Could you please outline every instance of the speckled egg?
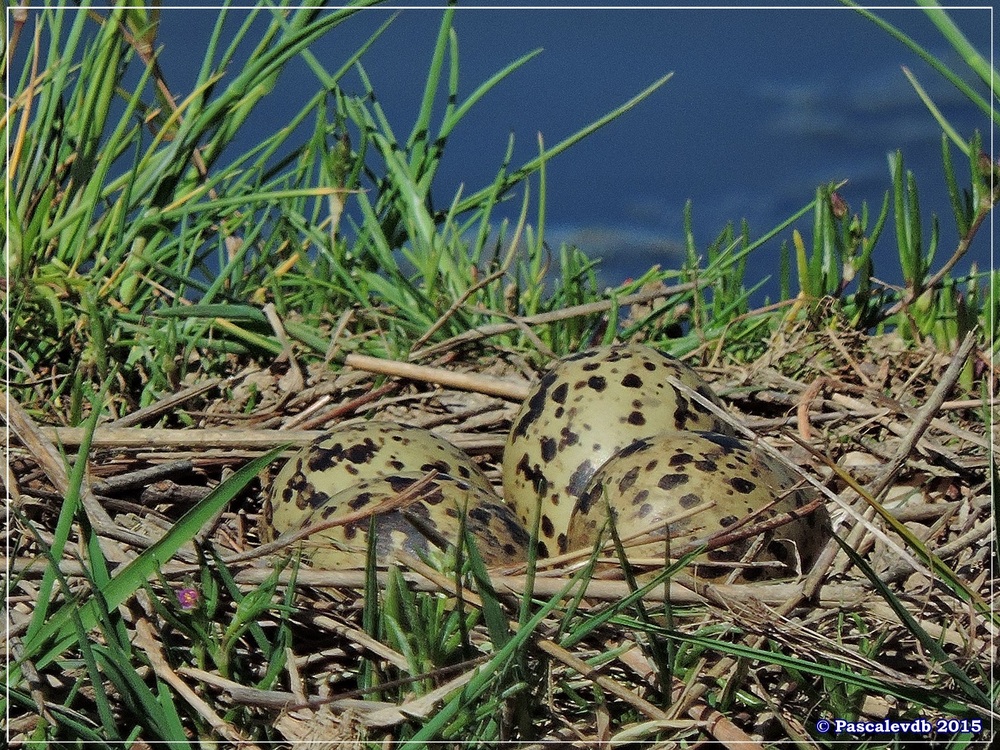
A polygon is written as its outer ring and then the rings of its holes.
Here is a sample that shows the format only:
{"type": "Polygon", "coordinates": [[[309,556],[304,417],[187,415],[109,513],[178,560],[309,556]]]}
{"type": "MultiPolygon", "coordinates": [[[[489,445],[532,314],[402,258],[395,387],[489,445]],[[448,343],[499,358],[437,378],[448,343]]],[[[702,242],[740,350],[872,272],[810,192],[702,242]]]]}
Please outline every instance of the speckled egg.
{"type": "Polygon", "coordinates": [[[473,486],[492,493],[492,485],[467,454],[428,430],[384,421],[370,421],[351,425],[341,426],[319,437],[292,457],[279,472],[273,483],[271,495],[262,510],[260,524],[263,538],[268,539],[299,525],[302,519],[317,508],[325,505],[331,497],[358,484],[361,480],[406,472],[426,473],[432,470],[469,482],[473,486]]]}
{"type": "MultiPolygon", "coordinates": [[[[630,560],[664,558],[666,533],[669,529],[671,557],[688,552],[718,533],[736,534],[741,526],[762,523],[781,514],[793,513],[814,499],[815,492],[779,462],[734,437],[708,432],[683,433],[669,432],[636,441],[607,462],[593,477],[580,497],[568,526],[569,549],[592,549],[597,542],[609,539],[606,523],[610,506],[617,532],[630,560]],[[637,535],[658,532],[655,542],[637,535]],[[638,543],[631,547],[626,540],[633,536],[638,543]]],[[[786,577],[808,570],[830,536],[828,515],[823,507],[758,535],[733,541],[696,558],[692,572],[702,578],[718,578],[738,569],[735,580],[750,581],[786,577]]]]}
{"type": "MultiPolygon", "coordinates": [[[[421,556],[440,559],[445,549],[454,547],[458,541],[462,516],[466,527],[475,540],[478,551],[487,565],[500,565],[524,561],[527,556],[528,534],[514,514],[494,493],[464,479],[439,473],[402,508],[375,512],[376,554],[379,566],[387,564],[399,548],[421,556]]],[[[318,569],[362,568],[365,564],[369,526],[373,514],[364,515],[363,511],[398,498],[427,476],[424,472],[403,472],[395,475],[365,479],[350,488],[330,497],[301,521],[298,527],[305,528],[338,517],[361,515],[347,524],[333,526],[313,533],[303,541],[303,555],[318,569]]]]}
{"type": "Polygon", "coordinates": [[[642,345],[625,344],[588,350],[559,360],[532,388],[513,424],[503,456],[503,485],[505,498],[531,530],[537,508],[541,507],[539,538],[546,555],[567,551],[566,534],[572,509],[596,470],[616,453],[634,441],[667,430],[707,430],[722,433],[731,432],[727,425],[666,380],[669,375],[721,407],[721,403],[703,379],[688,366],[668,355],[642,345]]]}

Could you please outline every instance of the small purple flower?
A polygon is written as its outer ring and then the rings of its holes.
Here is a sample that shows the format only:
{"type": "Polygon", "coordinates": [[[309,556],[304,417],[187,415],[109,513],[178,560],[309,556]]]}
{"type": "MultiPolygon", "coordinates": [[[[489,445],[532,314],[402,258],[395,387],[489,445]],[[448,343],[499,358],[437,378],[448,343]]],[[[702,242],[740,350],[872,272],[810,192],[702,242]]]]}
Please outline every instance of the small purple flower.
{"type": "Polygon", "coordinates": [[[177,591],[177,598],[183,610],[191,610],[197,606],[199,599],[198,592],[192,588],[185,588],[177,591]]]}

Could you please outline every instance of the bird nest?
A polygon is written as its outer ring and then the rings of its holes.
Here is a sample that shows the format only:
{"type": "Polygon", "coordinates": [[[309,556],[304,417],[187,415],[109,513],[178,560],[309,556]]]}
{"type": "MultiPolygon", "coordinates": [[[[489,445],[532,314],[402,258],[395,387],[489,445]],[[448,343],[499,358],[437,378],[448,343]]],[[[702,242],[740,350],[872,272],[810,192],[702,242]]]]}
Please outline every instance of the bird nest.
{"type": "MultiPolygon", "coordinates": [[[[988,432],[996,374],[986,356],[903,345],[899,338],[794,331],[775,338],[765,357],[745,365],[703,352],[691,360],[753,437],[776,448],[822,488],[837,536],[812,572],[796,580],[750,585],[707,583],[678,570],[649,584],[646,577],[586,575],[587,554],[484,572],[470,564],[459,575],[404,555],[392,569],[317,571],[299,562],[294,545],[261,545],[255,521],[271,474],[262,470],[120,600],[93,596],[108,587],[94,560],[99,548],[112,581],[184,522],[185,515],[253,459],[284,443],[289,453],[334,425],[375,416],[435,431],[472,455],[496,484],[507,431],[536,370],[523,357],[503,351],[470,362],[447,350],[422,367],[349,354],[343,367],[280,361],[268,368],[235,366],[229,378],[195,383],[128,419],[99,426],[92,437],[82,489],[54,447],[62,444],[70,455],[87,439],[84,430],[37,425],[12,401],[8,419],[18,440],[8,449],[12,524],[8,538],[9,660],[38,632],[32,618],[45,577],[60,572],[48,611],[58,614],[66,601],[98,601],[87,640],[107,646],[120,627],[128,633],[140,681],[170,688],[188,736],[213,736],[240,742],[319,740],[334,748],[387,738],[502,739],[575,743],[716,740],[749,748],[784,739],[859,739],[849,729],[822,731],[824,721],[886,722],[927,718],[934,730],[896,737],[949,736],[990,724],[988,673],[997,660],[991,479],[996,464],[988,432]],[[75,524],[62,550],[51,549],[61,521],[75,524]],[[62,513],[66,497],[78,497],[81,511],[69,520],[62,513]]],[[[23,663],[23,690],[39,708],[13,703],[8,730],[18,743],[59,712],[97,710],[99,690],[121,699],[109,709],[127,715],[136,711],[106,671],[88,672],[79,640],[43,664],[23,663]]]]}

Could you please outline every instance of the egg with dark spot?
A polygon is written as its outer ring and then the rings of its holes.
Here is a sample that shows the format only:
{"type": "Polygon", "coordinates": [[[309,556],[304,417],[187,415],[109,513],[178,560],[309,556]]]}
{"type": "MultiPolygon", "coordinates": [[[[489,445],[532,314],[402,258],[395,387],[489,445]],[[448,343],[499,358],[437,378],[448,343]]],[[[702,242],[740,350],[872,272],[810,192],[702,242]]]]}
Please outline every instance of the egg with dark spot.
{"type": "Polygon", "coordinates": [[[749,581],[788,577],[808,570],[830,536],[829,519],[824,507],[797,517],[797,512],[816,497],[815,491],[783,464],[750,445],[732,437],[703,432],[667,432],[640,440],[604,464],[594,475],[574,509],[567,534],[568,549],[589,549],[608,540],[609,514],[630,559],[664,559],[669,546],[671,558],[693,550],[717,533],[737,534],[737,529],[762,523],[781,515],[791,514],[791,520],[763,533],[734,540],[695,559],[692,565],[695,576],[712,579],[734,573],[734,580],[749,581]],[[656,469],[649,471],[651,455],[659,456],[656,469]]]}
{"type": "Polygon", "coordinates": [[[353,487],[332,495],[327,502],[300,520],[295,529],[303,529],[341,518],[345,521],[314,532],[301,541],[303,556],[316,569],[357,569],[365,566],[369,531],[374,521],[376,559],[380,568],[390,562],[399,550],[431,559],[440,559],[458,543],[462,520],[475,542],[478,551],[487,565],[513,564],[527,559],[528,535],[515,515],[493,492],[445,474],[439,474],[428,482],[420,484],[426,475],[422,472],[411,472],[387,477],[367,478],[353,487]],[[406,501],[401,507],[379,510],[386,503],[390,504],[402,498],[406,501]],[[414,492],[411,499],[406,492],[414,492]]]}
{"type": "Polygon", "coordinates": [[[808,569],[830,535],[826,509],[800,513],[816,494],[783,464],[733,436],[727,424],[691,394],[691,390],[718,407],[722,405],[706,383],[684,363],[645,346],[625,344],[590,350],[561,359],[531,389],[512,425],[503,457],[502,472],[506,504],[496,496],[488,479],[468,455],[428,430],[375,421],[337,428],[302,449],[280,470],[260,516],[260,535],[266,542],[283,533],[338,521],[301,541],[304,557],[316,568],[339,569],[364,567],[370,524],[374,522],[377,563],[384,567],[400,549],[433,557],[456,545],[463,520],[487,564],[515,564],[527,560],[528,529],[538,522],[540,556],[606,544],[611,519],[632,560],[662,560],[709,543],[710,549],[693,562],[693,573],[708,579],[730,575],[745,582],[791,575],[808,569]],[[775,522],[751,535],[739,532],[768,520],[775,522]],[[437,476],[418,485],[432,471],[437,476]]]}
{"type": "Polygon", "coordinates": [[[492,492],[490,482],[469,456],[442,438],[427,430],[384,421],[370,421],[356,424],[341,426],[317,438],[287,461],[274,480],[271,496],[264,509],[270,525],[280,533],[296,525],[302,517],[326,502],[329,497],[354,486],[361,480],[408,471],[439,471],[492,492]]]}
{"type": "MultiPolygon", "coordinates": [[[[487,563],[522,561],[528,537],[516,515],[497,497],[488,479],[468,455],[441,437],[423,429],[382,421],[372,421],[334,428],[299,451],[280,470],[260,516],[260,536],[268,542],[283,533],[328,519],[332,515],[361,511],[407,490],[415,482],[434,470],[438,475],[422,490],[409,515],[421,519],[424,532],[437,530],[440,542],[454,545],[457,540],[459,510],[476,512],[466,521],[487,563]]],[[[364,567],[368,519],[322,531],[309,538],[310,557],[315,567],[364,567]]],[[[399,511],[391,511],[376,518],[377,544],[380,564],[384,564],[387,551],[401,547],[415,551],[428,551],[427,540],[399,511]]]]}
{"type": "Polygon", "coordinates": [[[541,504],[548,522],[539,537],[549,555],[563,553],[571,509],[593,475],[603,463],[636,440],[668,430],[707,430],[724,434],[732,431],[723,421],[667,380],[670,376],[720,407],[722,403],[698,374],[685,363],[649,347],[633,344],[623,344],[589,350],[560,359],[533,387],[513,423],[503,456],[503,484],[505,501],[514,508],[530,530],[541,504]]]}

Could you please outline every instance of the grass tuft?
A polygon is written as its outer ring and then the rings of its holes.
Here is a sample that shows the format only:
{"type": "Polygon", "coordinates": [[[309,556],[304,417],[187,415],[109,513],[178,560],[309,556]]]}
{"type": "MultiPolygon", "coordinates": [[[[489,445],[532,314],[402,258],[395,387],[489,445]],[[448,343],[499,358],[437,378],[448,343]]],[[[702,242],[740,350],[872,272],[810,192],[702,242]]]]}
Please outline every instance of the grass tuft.
{"type": "MultiPolygon", "coordinates": [[[[218,12],[197,80],[177,96],[160,66],[157,7],[11,9],[8,53],[6,278],[9,421],[18,441],[9,451],[13,530],[6,586],[12,621],[4,712],[13,739],[29,745],[243,744],[317,739],[420,746],[435,742],[745,742],[754,737],[827,748],[839,738],[818,729],[817,720],[953,719],[936,738],[950,747],[973,747],[998,713],[986,644],[997,622],[987,603],[996,462],[988,440],[994,420],[1000,275],[961,263],[1000,199],[1000,167],[983,153],[983,137],[955,129],[909,71],[905,75],[942,129],[941,156],[952,216],[928,220],[902,150],[890,154],[882,203],[851,208],[844,184],[820,184],[788,218],[763,232],[735,220],[700,242],[690,203],[684,210],[684,258],[679,268],[654,268],[612,290],[599,287],[594,260],[582,248],[546,242],[547,163],[667,85],[669,73],[557,144],[538,143],[537,157],[516,165],[513,135],[490,181],[446,196],[435,189],[440,160],[468,114],[539,54],[538,50],[497,63],[497,72],[463,95],[453,5],[443,9],[418,108],[405,132],[394,133],[364,66],[394,16],[338,61],[319,60],[310,47],[376,0],[360,0],[334,10],[314,1],[218,12]],[[352,353],[493,376],[515,393],[554,356],[617,340],[640,340],[701,365],[761,436],[784,443],[835,499],[841,557],[806,587],[712,588],[684,578],[693,551],[649,580],[624,565],[624,581],[605,580],[599,551],[559,565],[531,553],[520,570],[487,569],[470,538],[447,567],[407,558],[385,573],[372,544],[364,572],[300,570],[296,549],[275,553],[261,571],[253,519],[277,439],[296,443],[304,430],[371,414],[453,430],[493,469],[512,410],[491,391],[466,393],[349,367],[352,353]],[[234,154],[233,141],[297,58],[313,73],[316,89],[282,126],[234,154]],[[769,276],[758,271],[756,253],[779,245],[778,299],[756,302],[769,276]],[[517,220],[497,221],[503,201],[518,201],[517,220]],[[868,458],[892,473],[865,477],[868,458]],[[904,280],[898,289],[878,280],[890,272],[904,280]],[[912,416],[931,397],[941,408],[912,416]]],[[[919,2],[968,70],[954,70],[872,12],[850,4],[957,86],[992,125],[998,116],[962,75],[995,85],[995,73],[935,3],[919,2]]],[[[882,735],[857,739],[856,747],[884,747],[882,735]]]]}

